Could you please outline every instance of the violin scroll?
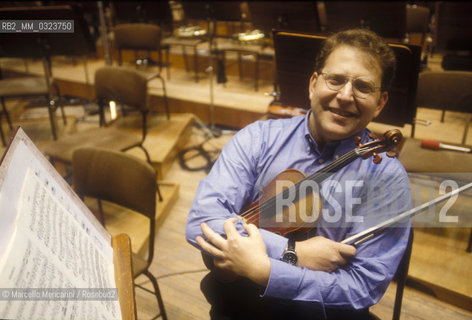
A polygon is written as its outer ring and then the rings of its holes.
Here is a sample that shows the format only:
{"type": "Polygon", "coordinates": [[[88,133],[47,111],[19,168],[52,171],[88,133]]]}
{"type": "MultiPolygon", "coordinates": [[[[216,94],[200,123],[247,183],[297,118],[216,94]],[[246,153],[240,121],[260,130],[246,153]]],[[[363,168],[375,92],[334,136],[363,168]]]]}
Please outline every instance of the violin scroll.
{"type": "Polygon", "coordinates": [[[359,144],[359,139],[355,138],[355,143],[357,142],[359,146],[357,150],[359,156],[365,159],[373,156],[373,161],[376,165],[381,162],[383,158],[378,154],[383,152],[387,152],[387,156],[392,157],[396,153],[391,150],[400,143],[402,139],[402,133],[397,129],[393,129],[385,132],[382,139],[374,138],[374,140],[363,144],[359,144]]]}

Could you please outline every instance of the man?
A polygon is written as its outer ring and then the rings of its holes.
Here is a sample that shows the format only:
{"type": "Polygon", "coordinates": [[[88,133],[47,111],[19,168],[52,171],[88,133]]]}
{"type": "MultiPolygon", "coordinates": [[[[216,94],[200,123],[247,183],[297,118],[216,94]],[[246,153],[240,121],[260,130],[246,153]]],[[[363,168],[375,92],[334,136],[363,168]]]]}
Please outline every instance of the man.
{"type": "Polygon", "coordinates": [[[320,185],[322,208],[318,222],[302,241],[293,241],[238,219],[237,215],[259,198],[264,187],[281,172],[292,167],[310,175],[354,148],[354,138],[358,136],[363,143],[370,141],[366,125],[381,112],[388,99],[388,92],[395,70],[395,56],[386,43],[372,31],[357,29],[337,33],[326,40],[316,60],[315,71],[310,79],[309,90],[311,109],[306,116],[280,120],[258,121],[241,130],[225,147],[207,178],[202,179],[188,218],[186,236],[189,242],[213,257],[214,269],[202,280],[202,291],[212,306],[211,319],[368,319],[368,307],[378,302],[392,278],[406,247],[409,231],[409,222],[398,228],[392,228],[355,248],[338,242],[411,208],[412,204],[410,185],[405,171],[397,159],[385,157],[378,165],[369,160],[357,159],[328,178],[320,185]],[[222,281],[215,275],[219,269],[239,276],[231,281],[222,281]]]}

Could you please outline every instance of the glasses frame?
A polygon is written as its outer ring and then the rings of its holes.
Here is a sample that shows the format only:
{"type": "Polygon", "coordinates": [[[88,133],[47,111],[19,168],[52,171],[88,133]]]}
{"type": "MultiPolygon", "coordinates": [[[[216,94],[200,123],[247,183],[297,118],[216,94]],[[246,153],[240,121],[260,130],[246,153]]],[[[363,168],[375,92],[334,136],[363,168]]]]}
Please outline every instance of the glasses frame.
{"type": "Polygon", "coordinates": [[[321,72],[320,75],[322,75],[325,81],[326,85],[327,88],[333,91],[339,91],[344,88],[346,84],[350,81],[352,86],[352,92],[354,96],[360,99],[366,99],[381,88],[380,86],[375,86],[374,82],[368,79],[361,77],[357,77],[341,74],[325,72],[321,72]],[[332,84],[329,84],[326,75],[338,75],[344,77],[345,81],[339,88],[332,88],[332,84]],[[360,92],[354,84],[354,81],[359,79],[363,81],[372,85],[373,91],[369,93],[364,93],[360,92]],[[358,95],[361,94],[361,96],[358,95]]]}

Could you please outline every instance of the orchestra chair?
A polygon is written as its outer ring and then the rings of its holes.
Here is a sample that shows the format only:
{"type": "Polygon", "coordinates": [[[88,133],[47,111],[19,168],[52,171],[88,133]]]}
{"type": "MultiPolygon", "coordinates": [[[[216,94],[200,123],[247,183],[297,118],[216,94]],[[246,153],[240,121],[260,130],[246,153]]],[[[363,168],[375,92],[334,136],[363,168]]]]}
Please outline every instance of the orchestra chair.
{"type": "Polygon", "coordinates": [[[462,144],[465,144],[472,115],[472,71],[426,71],[419,74],[418,87],[416,102],[418,107],[424,107],[442,110],[441,122],[445,121],[444,120],[446,110],[469,113],[466,118],[464,131],[462,140],[462,144]]]}
{"type": "MultiPolygon", "coordinates": [[[[425,47],[426,36],[430,30],[430,9],[422,6],[406,4],[406,28],[405,43],[411,43],[410,36],[413,33],[417,33],[421,34],[420,46],[423,48],[425,47]]],[[[428,51],[424,54],[427,55],[428,51]]]]}
{"type": "Polygon", "coordinates": [[[404,38],[406,29],[406,2],[400,1],[324,1],[327,25],[322,28],[327,32],[332,33],[351,28],[368,28],[375,32],[379,35],[392,41],[400,41],[404,38]]]}
{"type": "MultiPolygon", "coordinates": [[[[58,106],[60,106],[64,125],[68,124],[67,123],[63,107],[63,105],[58,103],[60,98],[54,99],[53,88],[59,97],[60,97],[59,89],[53,79],[47,76],[45,77],[26,77],[14,78],[0,79],[0,98],[2,105],[2,110],[0,114],[0,120],[1,118],[1,114],[4,114],[11,131],[12,129],[12,124],[6,107],[5,100],[7,99],[22,98],[38,98],[36,97],[44,98],[47,102],[48,109],[53,139],[57,139],[55,116],[56,111],[58,106]]],[[[1,131],[3,145],[5,146],[5,140],[3,135],[3,131],[1,131]]]]}
{"type": "MultiPolygon", "coordinates": [[[[125,151],[137,147],[141,148],[145,154],[147,162],[151,164],[151,160],[148,152],[143,146],[147,133],[147,116],[149,112],[148,100],[148,80],[142,73],[137,70],[123,67],[111,67],[109,66],[98,69],[95,74],[95,89],[96,99],[98,103],[100,118],[99,123],[100,127],[82,131],[76,133],[62,138],[49,144],[45,149],[45,154],[48,156],[51,163],[60,162],[71,166],[74,151],[81,147],[90,146],[100,147],[120,151],[125,151]],[[129,133],[105,123],[105,109],[111,99],[118,104],[123,104],[135,109],[141,114],[142,120],[142,132],[141,136],[129,133]]],[[[161,199],[160,192],[158,191],[160,200],[161,199]]]]}
{"type": "Polygon", "coordinates": [[[434,50],[443,56],[441,65],[444,70],[472,71],[472,21],[470,18],[472,14],[472,3],[465,1],[437,1],[436,4],[434,22],[435,20],[434,46],[434,50]]]}
{"type": "Polygon", "coordinates": [[[160,80],[163,94],[163,100],[166,111],[167,119],[170,119],[170,114],[166,88],[165,81],[161,75],[162,67],[165,67],[167,72],[167,78],[170,79],[169,45],[161,43],[161,30],[159,26],[151,24],[139,23],[132,23],[128,24],[121,24],[114,27],[114,42],[115,46],[118,51],[118,65],[122,66],[122,50],[132,50],[135,54],[136,69],[140,66],[146,67],[140,70],[149,82],[154,79],[160,80]],[[151,57],[151,51],[157,51],[158,59],[157,64],[159,68],[158,72],[148,70],[145,68],[153,64],[151,57]],[[139,57],[138,53],[145,51],[147,55],[139,57]],[[165,63],[162,62],[163,50],[165,53],[165,63]]]}
{"type": "MultiPolygon", "coordinates": [[[[472,72],[468,71],[442,71],[434,72],[430,71],[420,72],[418,83],[417,99],[416,100],[418,107],[425,107],[443,110],[441,122],[443,121],[445,110],[468,113],[466,121],[461,145],[465,145],[472,116],[472,93],[469,88],[472,88],[472,72]]],[[[470,153],[446,150],[434,150],[422,148],[422,140],[414,138],[414,132],[411,137],[406,138],[401,148],[399,155],[399,159],[405,168],[407,172],[418,173],[436,173],[440,175],[447,173],[449,177],[460,180],[463,179],[463,174],[472,172],[471,157],[470,153]]],[[[466,250],[471,253],[472,245],[472,231],[470,237],[469,244],[466,250]]]]}
{"type": "MultiPolygon", "coordinates": [[[[81,198],[89,197],[98,199],[100,219],[105,227],[106,225],[102,209],[101,201],[107,201],[131,210],[148,218],[150,222],[148,252],[146,259],[132,252],[133,279],[141,275],[146,276],[152,283],[159,307],[160,313],[152,319],[160,317],[165,320],[167,317],[163,301],[156,278],[149,270],[153,260],[156,231],[155,227],[156,223],[155,217],[156,213],[156,195],[158,191],[157,172],[150,164],[134,156],[117,151],[93,147],[78,148],[74,153],[72,161],[73,183],[74,189],[81,198]]],[[[142,289],[151,292],[145,288],[142,289]]]]}
{"type": "Polygon", "coordinates": [[[145,23],[128,23],[124,24],[119,24],[114,27],[114,43],[115,47],[118,52],[118,65],[122,66],[123,58],[123,50],[130,50],[134,52],[136,66],[150,66],[154,64],[159,67],[159,74],[154,75],[155,77],[159,77],[163,67],[166,67],[167,79],[170,79],[169,46],[168,44],[163,44],[161,28],[157,25],[145,23]],[[151,58],[151,52],[157,52],[158,60],[157,62],[153,62],[151,58]],[[142,52],[146,52],[146,55],[138,55],[142,52]],[[165,62],[163,62],[163,55],[165,55],[165,62]]]}

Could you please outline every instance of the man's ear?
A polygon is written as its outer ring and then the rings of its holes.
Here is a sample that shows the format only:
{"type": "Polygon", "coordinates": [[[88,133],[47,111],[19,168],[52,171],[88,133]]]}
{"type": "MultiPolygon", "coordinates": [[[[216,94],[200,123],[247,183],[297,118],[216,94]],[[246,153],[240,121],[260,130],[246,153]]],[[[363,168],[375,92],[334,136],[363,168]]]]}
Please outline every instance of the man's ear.
{"type": "Polygon", "coordinates": [[[316,72],[314,72],[311,77],[310,79],[309,90],[309,96],[311,100],[311,98],[313,93],[317,78],[318,78],[318,73],[316,72]]]}
{"type": "Polygon", "coordinates": [[[386,104],[388,100],[388,93],[389,92],[385,91],[381,93],[376,109],[376,111],[374,117],[374,118],[378,116],[383,109],[386,104]]]}

